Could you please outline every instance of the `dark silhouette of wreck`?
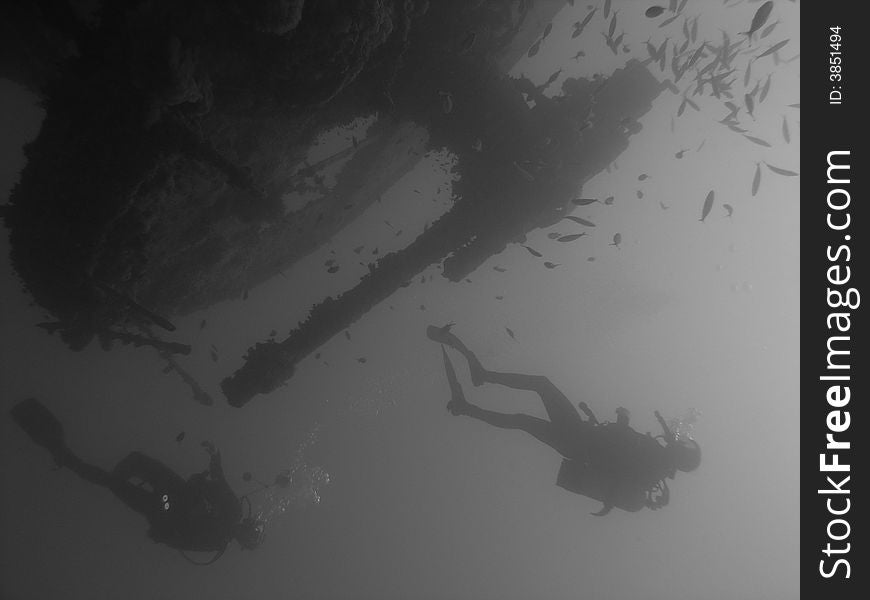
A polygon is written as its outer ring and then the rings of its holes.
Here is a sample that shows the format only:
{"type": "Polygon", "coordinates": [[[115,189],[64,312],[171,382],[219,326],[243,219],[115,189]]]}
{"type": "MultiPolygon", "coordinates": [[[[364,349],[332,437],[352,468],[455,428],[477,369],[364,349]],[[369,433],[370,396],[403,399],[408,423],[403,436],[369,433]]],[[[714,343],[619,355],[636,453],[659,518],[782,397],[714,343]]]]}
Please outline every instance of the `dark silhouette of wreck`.
{"type": "MultiPolygon", "coordinates": [[[[153,324],[171,332],[170,317],[241,296],[324,244],[360,215],[430,149],[447,149],[458,157],[454,207],[403,250],[381,257],[353,289],[317,304],[285,341],[259,343],[248,351],[244,366],[222,383],[230,404],[240,407],[257,394],[271,391],[291,378],[296,362],[344,329],[430,264],[443,262],[443,275],[456,282],[531,230],[559,221],[577,189],[625,150],[630,136],[662,87],[641,64],[633,61],[609,78],[565,80],[560,94],[550,98],[528,80],[508,78],[502,65],[519,57],[517,39],[535,39],[562,4],[554,0],[347,1],[339,10],[330,2],[180,3],[168,0],[139,4],[106,0],[96,25],[87,25],[62,2],[13,0],[0,7],[0,72],[39,92],[46,115],[40,134],[25,150],[29,160],[2,216],[10,230],[11,256],[18,278],[37,304],[49,312],[68,346],[80,350],[93,340],[161,344],[152,335],[136,337],[153,324]],[[379,116],[364,142],[352,152],[331,190],[285,214],[283,196],[318,175],[303,159],[318,133],[374,113],[379,116]],[[425,132],[413,145],[395,144],[409,126],[425,132]]],[[[185,351],[169,344],[161,352],[185,351]]]]}

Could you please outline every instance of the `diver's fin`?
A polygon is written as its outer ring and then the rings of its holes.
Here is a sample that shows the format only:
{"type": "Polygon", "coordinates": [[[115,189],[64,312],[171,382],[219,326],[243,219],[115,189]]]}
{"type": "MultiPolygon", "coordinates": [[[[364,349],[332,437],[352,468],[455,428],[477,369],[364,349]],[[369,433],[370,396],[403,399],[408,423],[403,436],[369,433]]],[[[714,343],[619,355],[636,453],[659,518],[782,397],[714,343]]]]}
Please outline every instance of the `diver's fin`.
{"type": "Polygon", "coordinates": [[[443,345],[441,347],[445,369],[451,392],[451,399],[447,404],[447,409],[451,414],[456,415],[463,414],[468,405],[462,389],[457,379],[455,371],[443,345]]]}
{"type": "Polygon", "coordinates": [[[15,405],[10,411],[11,416],[33,441],[49,450],[56,458],[67,451],[64,440],[64,433],[62,425],[52,413],[42,404],[34,398],[28,398],[15,405]]]}
{"type": "Polygon", "coordinates": [[[447,376],[451,391],[451,402],[466,402],[465,396],[457,377],[451,361],[450,360],[443,345],[441,347],[443,359],[447,376]]]}

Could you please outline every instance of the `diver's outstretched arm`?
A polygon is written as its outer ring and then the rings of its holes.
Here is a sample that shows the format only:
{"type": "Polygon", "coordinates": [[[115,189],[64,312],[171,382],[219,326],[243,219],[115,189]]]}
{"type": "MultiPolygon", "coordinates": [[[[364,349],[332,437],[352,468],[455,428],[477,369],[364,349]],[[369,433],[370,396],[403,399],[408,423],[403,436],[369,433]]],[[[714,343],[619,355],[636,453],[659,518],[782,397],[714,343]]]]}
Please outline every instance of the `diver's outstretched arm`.
{"type": "Polygon", "coordinates": [[[594,414],[588,406],[586,402],[582,401],[578,403],[578,407],[586,416],[589,422],[598,426],[599,422],[594,414]]]}
{"type": "Polygon", "coordinates": [[[676,439],[674,435],[661,415],[657,409],[654,413],[655,416],[663,430],[666,442],[670,443],[674,442],[676,439]]]}
{"type": "Polygon", "coordinates": [[[212,442],[208,441],[201,442],[204,447],[205,447],[206,451],[210,456],[209,466],[207,472],[210,477],[215,480],[224,480],[224,473],[222,467],[221,455],[212,442]]]}

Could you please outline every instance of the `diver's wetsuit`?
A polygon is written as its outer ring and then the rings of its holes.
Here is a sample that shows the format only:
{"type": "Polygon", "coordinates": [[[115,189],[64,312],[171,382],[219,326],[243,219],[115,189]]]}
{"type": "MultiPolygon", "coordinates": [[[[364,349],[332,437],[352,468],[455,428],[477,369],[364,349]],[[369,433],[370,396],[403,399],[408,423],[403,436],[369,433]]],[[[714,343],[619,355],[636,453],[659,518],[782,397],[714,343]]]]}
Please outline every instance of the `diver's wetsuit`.
{"type": "Polygon", "coordinates": [[[214,551],[223,549],[232,536],[232,527],[242,519],[241,504],[224,478],[218,453],[212,455],[208,472],[193,475],[186,481],[161,462],[137,452],[133,452],[123,459],[113,470],[111,483],[108,487],[126,504],[147,517],[150,523],[149,536],[155,541],[180,549],[196,551],[214,551]],[[138,479],[148,485],[149,490],[131,480],[138,479]]]}
{"type": "Polygon", "coordinates": [[[485,409],[466,401],[445,352],[444,357],[453,396],[448,408],[455,414],[464,414],[500,428],[523,430],[554,449],[565,458],[557,484],[567,489],[581,493],[568,481],[573,478],[600,479],[603,485],[596,494],[605,504],[606,512],[619,499],[620,508],[631,511],[647,507],[647,489],[674,473],[665,455],[666,449],[649,435],[642,435],[628,426],[627,412],[620,413],[617,422],[599,425],[589,409],[583,404],[588,420],[584,419],[568,398],[545,376],[487,371],[474,354],[447,328],[430,327],[428,335],[431,339],[453,347],[467,359],[474,384],[494,383],[515,389],[534,391],[539,395],[550,420],[546,420],[526,414],[507,414],[485,409]]]}
{"type": "Polygon", "coordinates": [[[209,446],[211,457],[209,468],[205,473],[196,474],[185,480],[164,464],[139,452],[131,452],[110,472],[85,462],[66,446],[61,425],[44,405],[33,399],[28,399],[15,406],[11,412],[13,417],[32,439],[49,450],[58,465],[69,469],[85,480],[110,490],[129,507],[147,518],[150,524],[149,535],[153,540],[180,550],[201,551],[222,551],[232,538],[233,529],[242,519],[241,503],[224,478],[219,453],[209,446]]]}

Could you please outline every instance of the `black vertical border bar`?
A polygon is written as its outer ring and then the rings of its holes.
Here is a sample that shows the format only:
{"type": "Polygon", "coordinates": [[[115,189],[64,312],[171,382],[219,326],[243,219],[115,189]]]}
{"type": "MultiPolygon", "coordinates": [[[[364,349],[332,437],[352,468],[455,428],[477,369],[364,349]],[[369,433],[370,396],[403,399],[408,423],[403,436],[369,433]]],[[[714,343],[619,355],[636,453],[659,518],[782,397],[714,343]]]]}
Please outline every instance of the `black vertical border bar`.
{"type": "MultiPolygon", "coordinates": [[[[804,115],[801,130],[801,400],[801,553],[801,592],[803,598],[834,598],[844,600],[870,597],[870,566],[862,549],[870,539],[863,527],[866,495],[858,491],[867,487],[867,470],[858,458],[868,452],[863,436],[868,432],[864,407],[870,375],[863,302],[870,302],[870,296],[862,297],[858,308],[831,308],[827,300],[828,288],[844,291],[850,287],[869,294],[864,273],[870,267],[862,239],[870,233],[865,181],[868,174],[865,143],[858,129],[868,129],[866,82],[866,17],[862,17],[864,3],[847,0],[833,0],[821,3],[805,3],[801,8],[801,105],[804,115]],[[841,463],[850,464],[849,482],[842,486],[849,494],[835,495],[819,494],[819,490],[831,487],[826,478],[830,475],[838,482],[844,474],[820,471],[820,453],[835,451],[825,449],[830,406],[825,395],[833,382],[819,379],[827,374],[828,338],[832,335],[849,335],[849,382],[838,382],[850,386],[851,402],[838,410],[849,411],[850,423],[848,430],[834,434],[837,440],[849,441],[851,449],[839,451],[841,463]],[[850,183],[846,185],[827,184],[828,152],[849,150],[850,183]],[[839,187],[849,191],[849,207],[835,212],[828,207],[828,193],[839,187]],[[850,312],[850,331],[845,333],[827,329],[829,313],[850,312]],[[851,267],[849,282],[833,286],[828,280],[828,269],[835,264],[851,267]],[[838,517],[849,522],[848,537],[840,541],[829,538],[828,525],[838,517]],[[841,222],[847,212],[851,220],[848,229],[836,232],[827,224],[828,214],[841,222]],[[837,558],[846,558],[850,567],[850,577],[845,579],[845,567],[841,564],[832,577],[824,578],[820,569],[830,572],[837,558]],[[840,27],[841,42],[840,55],[831,54],[831,27],[840,27]],[[840,56],[842,81],[832,81],[831,58],[840,56]],[[833,255],[841,245],[849,246],[850,260],[846,262],[845,250],[835,262],[828,259],[828,247],[833,255]],[[834,510],[843,510],[847,496],[851,502],[849,511],[840,516],[830,514],[826,502],[830,497],[834,510]],[[836,90],[843,93],[842,104],[830,104],[829,93],[836,90]],[[849,548],[848,553],[824,555],[828,543],[835,549],[849,548]]],[[[839,537],[848,530],[842,522],[831,525],[832,534],[839,537]]],[[[836,201],[843,202],[844,195],[838,193],[836,201]]]]}

